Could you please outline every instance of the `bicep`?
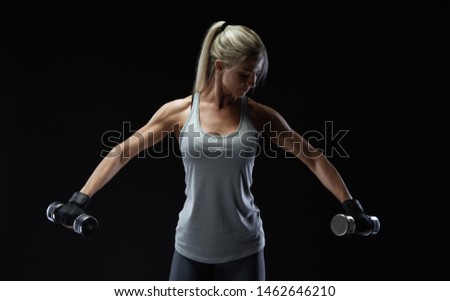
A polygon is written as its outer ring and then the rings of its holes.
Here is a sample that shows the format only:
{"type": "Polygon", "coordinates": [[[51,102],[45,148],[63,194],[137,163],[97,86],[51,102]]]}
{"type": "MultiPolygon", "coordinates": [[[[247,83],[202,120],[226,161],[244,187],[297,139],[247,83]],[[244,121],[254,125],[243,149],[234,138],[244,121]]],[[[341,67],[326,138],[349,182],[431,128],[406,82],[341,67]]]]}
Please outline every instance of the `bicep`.
{"type": "Polygon", "coordinates": [[[291,128],[283,117],[277,112],[271,109],[268,115],[268,127],[269,131],[264,131],[263,133],[266,137],[270,137],[270,141],[284,150],[292,154],[310,167],[315,163],[314,159],[320,157],[322,153],[297,132],[291,128]]]}

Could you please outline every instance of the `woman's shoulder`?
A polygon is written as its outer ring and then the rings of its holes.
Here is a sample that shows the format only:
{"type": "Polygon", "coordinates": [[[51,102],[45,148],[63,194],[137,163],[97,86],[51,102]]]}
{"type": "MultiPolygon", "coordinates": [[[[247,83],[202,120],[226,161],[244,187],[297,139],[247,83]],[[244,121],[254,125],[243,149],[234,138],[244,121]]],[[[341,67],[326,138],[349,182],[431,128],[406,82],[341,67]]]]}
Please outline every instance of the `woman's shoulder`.
{"type": "Polygon", "coordinates": [[[251,98],[247,98],[248,100],[248,110],[249,116],[251,120],[254,125],[259,131],[263,129],[264,125],[271,122],[273,118],[279,115],[274,109],[267,105],[261,103],[251,98]]]}
{"type": "Polygon", "coordinates": [[[188,95],[188,96],[181,98],[168,101],[162,106],[171,111],[177,112],[184,111],[190,109],[192,99],[192,95],[188,95]]]}
{"type": "Polygon", "coordinates": [[[165,103],[160,109],[160,111],[164,112],[162,115],[165,120],[170,124],[172,128],[176,127],[177,125],[181,128],[183,127],[191,111],[192,94],[182,98],[172,100],[165,103]]]}
{"type": "Polygon", "coordinates": [[[190,102],[192,97],[190,95],[183,98],[176,99],[167,101],[161,105],[157,111],[153,115],[150,120],[156,120],[162,122],[168,126],[173,126],[174,124],[178,124],[189,114],[190,110],[190,102]]]}
{"type": "Polygon", "coordinates": [[[264,114],[268,112],[271,108],[270,107],[259,102],[252,98],[248,97],[247,100],[249,111],[258,114],[264,114]]]}
{"type": "Polygon", "coordinates": [[[177,119],[179,119],[180,116],[188,114],[190,111],[191,102],[192,96],[190,95],[183,98],[176,99],[165,102],[159,109],[157,113],[158,115],[158,113],[165,117],[165,118],[169,117],[177,119]]]}

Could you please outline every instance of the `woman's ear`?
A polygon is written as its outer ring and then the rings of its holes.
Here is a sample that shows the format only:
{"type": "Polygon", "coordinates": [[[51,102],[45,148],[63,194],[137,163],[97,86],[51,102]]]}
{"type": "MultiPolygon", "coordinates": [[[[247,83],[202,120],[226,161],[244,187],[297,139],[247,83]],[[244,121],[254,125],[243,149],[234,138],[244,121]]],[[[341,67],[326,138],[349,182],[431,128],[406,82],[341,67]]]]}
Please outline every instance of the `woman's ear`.
{"type": "Polygon", "coordinates": [[[223,61],[219,60],[220,59],[216,59],[215,64],[215,69],[219,72],[223,72],[225,66],[223,61]]]}

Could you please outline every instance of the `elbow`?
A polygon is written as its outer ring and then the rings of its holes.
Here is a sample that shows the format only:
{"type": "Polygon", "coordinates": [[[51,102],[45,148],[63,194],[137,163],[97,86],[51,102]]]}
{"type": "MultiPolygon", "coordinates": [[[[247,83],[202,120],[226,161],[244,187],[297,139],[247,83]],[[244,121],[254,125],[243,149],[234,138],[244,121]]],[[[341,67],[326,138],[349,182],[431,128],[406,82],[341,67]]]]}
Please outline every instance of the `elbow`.
{"type": "Polygon", "coordinates": [[[309,156],[307,157],[302,160],[312,172],[316,173],[316,171],[324,167],[324,166],[329,164],[329,162],[327,158],[321,152],[317,152],[314,156],[309,156]]]}
{"type": "Polygon", "coordinates": [[[109,159],[114,160],[116,165],[117,164],[121,166],[123,166],[128,163],[132,156],[131,155],[129,149],[125,148],[123,144],[118,144],[120,145],[117,145],[110,151],[108,155],[109,159]]]}
{"type": "Polygon", "coordinates": [[[131,159],[133,156],[130,151],[129,149],[122,149],[121,153],[120,151],[119,162],[121,166],[123,166],[127,164],[131,159]]]}

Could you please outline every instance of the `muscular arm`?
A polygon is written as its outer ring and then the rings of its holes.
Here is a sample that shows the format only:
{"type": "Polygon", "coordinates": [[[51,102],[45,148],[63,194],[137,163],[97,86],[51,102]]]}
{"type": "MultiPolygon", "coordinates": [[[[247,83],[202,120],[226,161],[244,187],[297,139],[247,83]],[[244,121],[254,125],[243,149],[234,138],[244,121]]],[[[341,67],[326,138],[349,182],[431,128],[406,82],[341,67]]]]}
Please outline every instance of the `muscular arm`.
{"type": "Polygon", "coordinates": [[[269,139],[278,146],[294,155],[304,163],[317,177],[320,181],[341,203],[348,199],[352,198],[343,180],[337,170],[325,156],[317,149],[310,144],[299,134],[291,128],[285,120],[279,113],[267,106],[260,105],[261,120],[264,120],[264,124],[269,125],[264,127],[263,135],[269,139]]]}
{"type": "Polygon", "coordinates": [[[115,176],[119,170],[123,167],[134,157],[142,151],[160,142],[166,136],[173,131],[176,124],[180,122],[180,117],[189,106],[189,102],[185,99],[181,99],[166,103],[154,114],[147,124],[142,127],[131,136],[123,142],[115,146],[99,164],[95,169],[80,192],[84,193],[91,197],[115,176]]]}

